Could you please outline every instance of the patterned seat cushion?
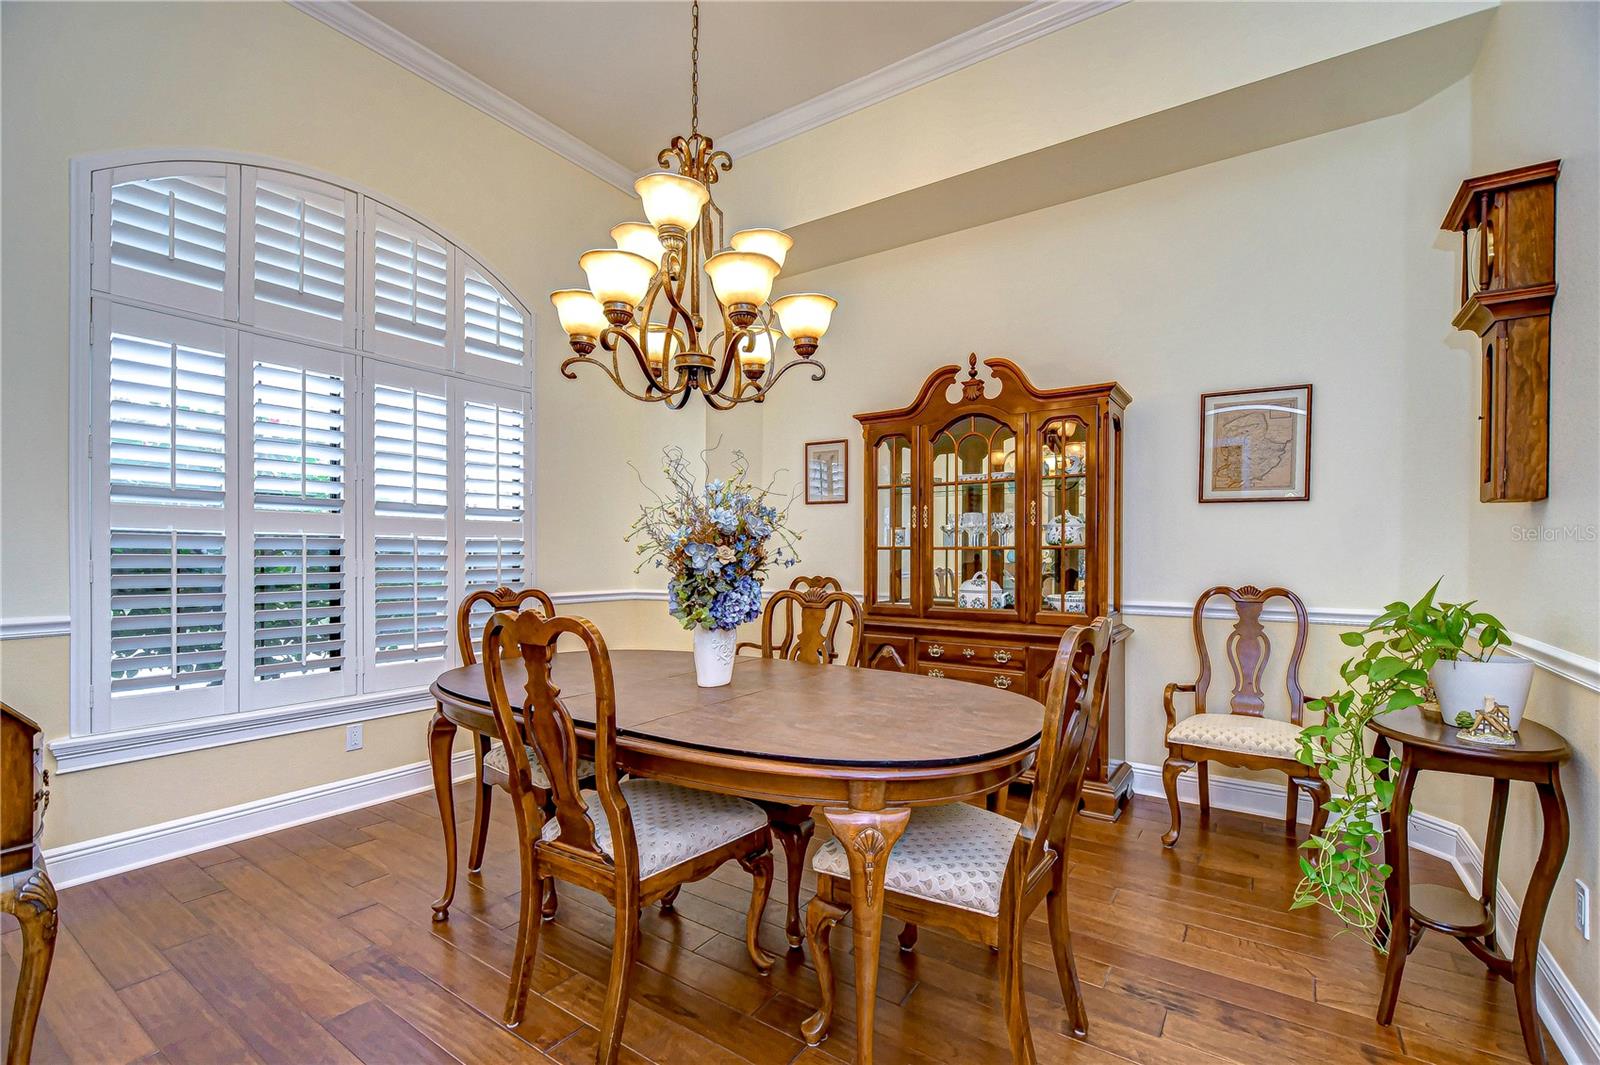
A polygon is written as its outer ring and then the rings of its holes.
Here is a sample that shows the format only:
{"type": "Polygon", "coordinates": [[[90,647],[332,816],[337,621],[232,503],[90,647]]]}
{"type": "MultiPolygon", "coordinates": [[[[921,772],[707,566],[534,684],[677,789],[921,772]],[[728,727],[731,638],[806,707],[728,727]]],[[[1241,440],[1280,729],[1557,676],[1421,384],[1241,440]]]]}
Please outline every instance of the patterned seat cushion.
{"type": "Polygon", "coordinates": [[[1204,713],[1192,715],[1178,722],[1168,734],[1168,742],[1247,754],[1294,759],[1298,748],[1297,739],[1301,728],[1284,720],[1227,713],[1204,713]]]}
{"type": "MultiPolygon", "coordinates": [[[[1021,824],[1002,815],[963,803],[914,809],[906,830],[891,852],[885,879],[886,889],[989,915],[998,915],[1005,869],[1021,824]]],[[[814,871],[846,879],[850,876],[847,856],[837,837],[821,845],[812,861],[814,871]]]]}
{"type": "MultiPolygon", "coordinates": [[[[641,880],[712,850],[767,825],[767,814],[753,803],[740,798],[700,791],[654,780],[630,779],[620,784],[629,806],[639,852],[641,880]]],[[[586,790],[584,796],[599,848],[609,856],[613,856],[610,826],[597,793],[586,790]]],[[[558,839],[561,825],[552,817],[545,825],[541,836],[547,841],[558,839]]]]}
{"type": "MultiPolygon", "coordinates": [[[[551,785],[548,777],[539,761],[534,748],[526,747],[531,779],[534,786],[548,791],[551,785]]],[[[509,775],[508,760],[503,746],[496,741],[485,756],[484,761],[485,767],[496,770],[503,775],[509,775]]],[[[594,767],[592,762],[580,759],[577,766],[579,781],[592,778],[594,774],[594,767]]]]}

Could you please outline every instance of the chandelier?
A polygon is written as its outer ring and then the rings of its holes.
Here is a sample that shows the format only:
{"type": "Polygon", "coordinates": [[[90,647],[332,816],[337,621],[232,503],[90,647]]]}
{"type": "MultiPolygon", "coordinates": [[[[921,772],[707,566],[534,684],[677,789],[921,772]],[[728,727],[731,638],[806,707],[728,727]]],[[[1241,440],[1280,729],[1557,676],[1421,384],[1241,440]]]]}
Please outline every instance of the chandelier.
{"type": "Polygon", "coordinates": [[[648,222],[623,222],[610,230],[617,247],[586,251],[579,260],[590,287],[555,291],[551,297],[574,354],[561,364],[562,376],[576,380],[575,367],[595,366],[629,397],[681,409],[696,391],[715,409],[728,410],[743,402],[761,402],[780,378],[798,365],[811,368],[813,381],[822,380],[826,367],[812,358],[829,326],[836,300],[818,293],[797,293],[771,299],[772,288],[793,241],[786,233],[772,229],[743,229],[723,243],[723,215],[710,194],[720,172],[732,169],[732,158],[698,130],[699,3],[692,4],[691,91],[691,132],[660,152],[656,163],[663,168],[634,182],[648,222]],[[780,342],[787,336],[795,355],[779,364],[780,342]],[[597,347],[610,355],[609,360],[593,356],[597,347]]]}

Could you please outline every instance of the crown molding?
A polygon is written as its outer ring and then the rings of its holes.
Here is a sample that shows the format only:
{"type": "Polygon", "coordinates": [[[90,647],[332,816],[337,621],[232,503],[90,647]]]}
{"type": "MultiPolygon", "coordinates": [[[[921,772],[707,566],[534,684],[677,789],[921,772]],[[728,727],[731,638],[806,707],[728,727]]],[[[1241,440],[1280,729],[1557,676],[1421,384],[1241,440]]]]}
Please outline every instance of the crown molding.
{"type": "Polygon", "coordinates": [[[763,149],[1087,19],[1119,6],[1127,0],[1037,0],[1027,5],[826,92],[717,138],[718,145],[738,158],[763,149]]]}
{"type": "Polygon", "coordinates": [[[397,30],[346,0],[288,0],[290,5],[433,84],[624,192],[633,193],[634,171],[397,30]]]}

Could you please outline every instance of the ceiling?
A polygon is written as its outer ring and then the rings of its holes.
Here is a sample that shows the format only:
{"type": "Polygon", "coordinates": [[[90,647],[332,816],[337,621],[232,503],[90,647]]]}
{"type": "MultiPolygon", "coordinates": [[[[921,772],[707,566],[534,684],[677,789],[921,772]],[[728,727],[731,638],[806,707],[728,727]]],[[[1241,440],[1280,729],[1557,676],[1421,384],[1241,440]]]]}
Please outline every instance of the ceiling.
{"type": "MultiPolygon", "coordinates": [[[[365,0],[359,8],[635,172],[654,167],[656,153],[679,133],[688,134],[690,5],[686,2],[636,2],[629,0],[536,0],[532,2],[480,2],[476,0],[365,0]]],[[[717,139],[1026,5],[1005,0],[769,0],[706,0],[701,11],[701,130],[717,139]]]]}

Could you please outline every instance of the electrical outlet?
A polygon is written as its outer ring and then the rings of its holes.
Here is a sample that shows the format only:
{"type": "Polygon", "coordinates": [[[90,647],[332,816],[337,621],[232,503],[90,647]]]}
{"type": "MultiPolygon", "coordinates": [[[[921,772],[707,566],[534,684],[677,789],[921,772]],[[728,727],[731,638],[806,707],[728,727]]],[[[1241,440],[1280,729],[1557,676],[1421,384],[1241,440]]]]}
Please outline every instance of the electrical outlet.
{"type": "Polygon", "coordinates": [[[363,724],[357,723],[347,725],[345,736],[345,748],[347,752],[360,750],[363,746],[363,724]]]}
{"type": "Polygon", "coordinates": [[[1575,923],[1578,930],[1585,940],[1589,940],[1591,936],[1590,919],[1590,890],[1588,885],[1581,880],[1575,880],[1575,923]]]}

